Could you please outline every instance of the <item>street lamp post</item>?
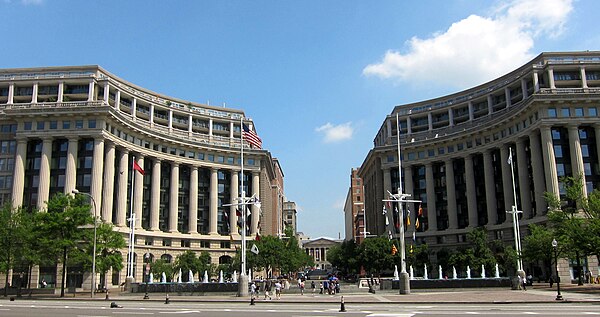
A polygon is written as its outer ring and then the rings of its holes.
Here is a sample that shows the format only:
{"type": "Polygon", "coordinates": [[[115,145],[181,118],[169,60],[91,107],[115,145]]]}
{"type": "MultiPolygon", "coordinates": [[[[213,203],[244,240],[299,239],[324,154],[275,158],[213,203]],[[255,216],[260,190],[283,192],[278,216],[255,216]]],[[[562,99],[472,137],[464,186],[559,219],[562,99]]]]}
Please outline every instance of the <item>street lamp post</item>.
{"type": "Polygon", "coordinates": [[[560,280],[558,266],[558,254],[557,250],[558,242],[554,239],[553,238],[552,244],[553,250],[554,248],[555,268],[557,280],[557,293],[556,300],[563,300],[560,289],[560,280]]]}
{"type": "Polygon", "coordinates": [[[91,199],[93,205],[94,213],[94,231],[93,244],[92,267],[92,274],[91,285],[92,283],[91,292],[91,297],[93,298],[95,293],[96,285],[95,286],[96,268],[96,254],[97,232],[97,222],[96,224],[97,217],[97,213],[95,200],[92,195],[88,194],[90,193],[81,192],[77,189],[73,189],[72,192],[74,194],[81,194],[87,196],[91,199]]]}

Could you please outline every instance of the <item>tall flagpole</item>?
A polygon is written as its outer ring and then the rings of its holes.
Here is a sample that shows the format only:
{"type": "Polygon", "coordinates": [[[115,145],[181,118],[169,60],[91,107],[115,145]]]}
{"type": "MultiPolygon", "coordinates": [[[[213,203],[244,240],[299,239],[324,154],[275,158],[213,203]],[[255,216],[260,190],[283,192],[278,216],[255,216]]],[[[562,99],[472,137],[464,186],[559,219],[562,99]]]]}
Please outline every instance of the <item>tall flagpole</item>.
{"type": "Polygon", "coordinates": [[[241,195],[238,202],[238,208],[242,208],[241,214],[242,216],[242,224],[241,247],[241,269],[239,282],[238,287],[238,296],[247,296],[248,290],[248,286],[249,278],[246,274],[246,214],[247,216],[246,207],[246,194],[244,188],[244,138],[243,115],[240,118],[240,129],[241,141],[240,145],[241,151],[241,173],[240,177],[241,181],[241,195]]]}
{"type": "Polygon", "coordinates": [[[133,278],[133,273],[134,269],[133,267],[134,261],[133,256],[134,258],[134,246],[135,238],[134,231],[135,223],[134,202],[134,198],[135,176],[135,170],[133,167],[136,157],[132,156],[133,160],[131,177],[132,177],[131,185],[130,208],[130,234],[129,241],[130,245],[129,264],[128,278],[133,278]]]}
{"type": "Polygon", "coordinates": [[[512,181],[514,204],[510,212],[513,218],[513,222],[515,239],[515,246],[517,253],[518,258],[517,263],[517,272],[524,272],[522,261],[520,233],[518,214],[520,212],[517,207],[517,200],[515,182],[514,169],[512,152],[512,148],[509,146],[509,162],[508,162],[511,167],[511,175],[512,181]]]}

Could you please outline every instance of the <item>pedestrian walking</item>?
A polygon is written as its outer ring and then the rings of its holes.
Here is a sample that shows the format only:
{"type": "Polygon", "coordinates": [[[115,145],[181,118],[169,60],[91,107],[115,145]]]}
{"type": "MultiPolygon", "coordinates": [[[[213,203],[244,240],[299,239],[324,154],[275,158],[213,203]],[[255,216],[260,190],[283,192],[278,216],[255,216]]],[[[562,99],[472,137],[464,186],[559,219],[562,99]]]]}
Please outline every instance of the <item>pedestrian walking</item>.
{"type": "Polygon", "coordinates": [[[316,288],[316,283],[313,281],[311,281],[311,287],[312,293],[314,293],[316,288]]]}
{"type": "Polygon", "coordinates": [[[281,297],[282,284],[281,283],[278,279],[275,283],[275,290],[276,298],[278,301],[281,297]]]}
{"type": "Polygon", "coordinates": [[[267,279],[265,283],[265,287],[264,292],[265,293],[264,300],[266,300],[268,296],[269,300],[271,300],[271,296],[272,282],[270,279],[267,279]]]}

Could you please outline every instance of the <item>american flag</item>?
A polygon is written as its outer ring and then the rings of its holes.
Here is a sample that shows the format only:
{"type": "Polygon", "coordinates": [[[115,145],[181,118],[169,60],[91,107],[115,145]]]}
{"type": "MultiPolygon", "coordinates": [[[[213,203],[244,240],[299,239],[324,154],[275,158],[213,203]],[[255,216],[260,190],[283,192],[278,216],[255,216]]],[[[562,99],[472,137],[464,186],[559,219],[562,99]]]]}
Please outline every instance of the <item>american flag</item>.
{"type": "Polygon", "coordinates": [[[243,128],[243,138],[249,143],[253,146],[259,149],[263,148],[262,147],[262,141],[260,137],[253,131],[252,132],[246,124],[242,124],[243,128]]]}

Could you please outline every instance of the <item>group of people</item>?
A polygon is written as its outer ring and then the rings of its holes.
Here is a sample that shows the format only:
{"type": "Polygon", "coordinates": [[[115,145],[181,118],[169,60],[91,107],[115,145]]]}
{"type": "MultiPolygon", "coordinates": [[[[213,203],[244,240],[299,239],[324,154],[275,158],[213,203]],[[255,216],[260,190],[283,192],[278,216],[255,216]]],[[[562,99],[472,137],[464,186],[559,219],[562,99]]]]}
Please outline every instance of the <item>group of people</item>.
{"type": "MultiPolygon", "coordinates": [[[[253,298],[258,298],[262,289],[264,296],[264,300],[271,300],[273,295],[274,295],[276,299],[280,299],[283,290],[289,288],[285,285],[288,284],[288,280],[278,279],[275,280],[268,279],[264,280],[259,280],[251,282],[250,287],[250,293],[253,298]]],[[[340,293],[340,285],[339,280],[335,279],[326,279],[319,283],[319,294],[325,294],[334,295],[340,293]]],[[[297,281],[297,286],[300,290],[300,294],[303,295],[305,290],[307,281],[300,277],[297,281]]],[[[311,293],[315,293],[317,288],[316,282],[314,280],[310,282],[311,293]]]]}

